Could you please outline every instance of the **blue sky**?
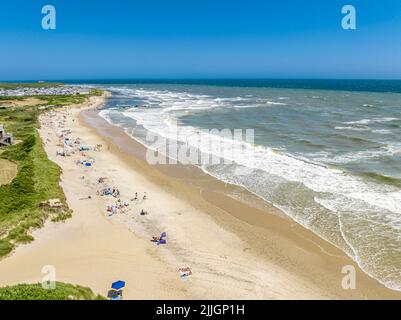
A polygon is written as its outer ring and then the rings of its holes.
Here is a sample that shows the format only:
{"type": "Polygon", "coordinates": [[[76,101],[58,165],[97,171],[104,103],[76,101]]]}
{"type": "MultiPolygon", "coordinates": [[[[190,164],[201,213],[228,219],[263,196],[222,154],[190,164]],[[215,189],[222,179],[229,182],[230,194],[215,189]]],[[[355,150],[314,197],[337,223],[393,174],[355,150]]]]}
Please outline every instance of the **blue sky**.
{"type": "Polygon", "coordinates": [[[401,79],[401,0],[396,0],[233,0],[116,0],[112,1],[78,0],[0,0],[0,80],[129,78],[381,78],[401,79]],[[347,4],[353,4],[357,11],[357,31],[343,30],[341,26],[341,7],[347,4]],[[57,30],[46,30],[41,29],[41,7],[47,4],[54,5],[57,11],[57,30]]]}

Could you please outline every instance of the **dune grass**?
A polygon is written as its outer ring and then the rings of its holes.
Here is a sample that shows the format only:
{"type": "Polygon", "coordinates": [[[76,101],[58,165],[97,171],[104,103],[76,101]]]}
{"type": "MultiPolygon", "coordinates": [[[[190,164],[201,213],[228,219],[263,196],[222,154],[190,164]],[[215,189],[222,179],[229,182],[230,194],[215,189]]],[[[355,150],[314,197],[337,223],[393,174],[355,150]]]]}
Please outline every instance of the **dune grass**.
{"type": "Polygon", "coordinates": [[[61,171],[59,167],[48,159],[37,131],[39,110],[35,107],[19,107],[10,109],[0,110],[0,123],[5,124],[7,131],[13,133],[15,138],[22,141],[21,143],[6,147],[0,155],[0,158],[16,163],[19,171],[16,176],[9,184],[0,186],[0,257],[9,253],[17,243],[25,243],[34,239],[29,234],[30,229],[41,227],[51,213],[39,207],[40,202],[55,198],[65,201],[65,197],[59,184],[59,180],[61,171]]]}
{"type": "Polygon", "coordinates": [[[44,102],[42,106],[23,106],[0,109],[0,123],[5,125],[6,131],[13,133],[14,138],[22,142],[1,149],[0,158],[10,161],[16,164],[18,168],[18,172],[14,179],[8,184],[0,186],[0,258],[10,253],[17,244],[30,242],[34,239],[30,234],[31,230],[42,226],[49,217],[53,221],[59,221],[71,217],[71,211],[65,203],[65,196],[59,184],[61,171],[60,167],[48,159],[38,132],[38,116],[45,106],[55,108],[60,106],[85,102],[86,96],[73,96],[40,96],[44,102]],[[65,205],[56,211],[40,204],[50,199],[59,199],[65,205]]]}
{"type": "Polygon", "coordinates": [[[21,284],[14,286],[0,288],[0,300],[105,300],[105,298],[100,295],[95,295],[91,289],[85,287],[58,282],[57,281],[55,289],[47,290],[43,289],[40,283],[36,284],[21,284]]]}

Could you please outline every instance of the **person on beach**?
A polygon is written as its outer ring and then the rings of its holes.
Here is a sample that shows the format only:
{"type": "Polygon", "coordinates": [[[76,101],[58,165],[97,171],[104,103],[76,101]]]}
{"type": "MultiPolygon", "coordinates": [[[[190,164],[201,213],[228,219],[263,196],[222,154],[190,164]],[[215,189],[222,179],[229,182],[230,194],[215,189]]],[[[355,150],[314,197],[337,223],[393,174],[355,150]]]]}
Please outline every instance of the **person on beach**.
{"type": "Polygon", "coordinates": [[[147,195],[145,191],[144,193],[143,200],[146,200],[147,199],[147,195]]]}
{"type": "Polygon", "coordinates": [[[135,196],[135,197],[130,200],[132,201],[136,201],[138,198],[138,194],[136,191],[135,196]]]}
{"type": "Polygon", "coordinates": [[[118,188],[114,187],[113,187],[112,191],[112,195],[116,198],[120,196],[120,193],[118,188]]]}

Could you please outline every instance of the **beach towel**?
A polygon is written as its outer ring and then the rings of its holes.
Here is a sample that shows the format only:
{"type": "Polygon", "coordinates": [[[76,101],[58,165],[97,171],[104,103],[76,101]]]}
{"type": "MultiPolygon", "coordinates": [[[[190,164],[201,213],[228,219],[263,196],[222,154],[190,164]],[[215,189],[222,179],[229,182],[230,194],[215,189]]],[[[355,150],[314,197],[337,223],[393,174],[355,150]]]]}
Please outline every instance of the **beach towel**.
{"type": "Polygon", "coordinates": [[[157,245],[164,244],[166,244],[166,240],[164,239],[160,239],[157,243],[157,245]]]}
{"type": "Polygon", "coordinates": [[[191,271],[190,267],[181,267],[180,269],[179,267],[180,276],[181,278],[185,278],[192,275],[192,271],[191,271]]]}
{"type": "Polygon", "coordinates": [[[166,244],[166,239],[164,239],[166,236],[166,232],[163,232],[160,237],[158,241],[157,240],[157,245],[164,244],[166,244]]]}
{"type": "Polygon", "coordinates": [[[79,148],[80,151],[89,151],[90,150],[90,146],[86,145],[80,145],[79,148]]]}

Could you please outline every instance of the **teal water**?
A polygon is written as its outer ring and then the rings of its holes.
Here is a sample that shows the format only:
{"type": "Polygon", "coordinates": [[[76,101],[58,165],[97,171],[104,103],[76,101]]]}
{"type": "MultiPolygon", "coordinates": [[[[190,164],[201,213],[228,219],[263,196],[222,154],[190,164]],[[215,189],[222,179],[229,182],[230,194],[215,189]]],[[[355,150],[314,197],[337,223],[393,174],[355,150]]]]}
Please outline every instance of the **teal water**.
{"type": "MultiPolygon", "coordinates": [[[[390,82],[321,82],[317,81],[271,84],[245,82],[193,83],[172,82],[158,83],[100,84],[113,92],[113,96],[101,112],[102,116],[112,123],[123,127],[139,141],[149,146],[144,137],[148,131],[167,137],[171,127],[177,126],[179,130],[178,140],[182,142],[188,141],[188,137],[202,129],[253,129],[255,134],[254,144],[246,144],[240,153],[231,155],[231,163],[199,165],[204,171],[221,180],[242,186],[261,198],[274,204],[295,220],[345,251],[350,256],[369,274],[390,288],[401,291],[401,83],[396,81],[390,82]]],[[[224,158],[226,154],[222,153],[218,157],[224,158]]],[[[204,148],[203,153],[212,151],[204,148]]]]}

